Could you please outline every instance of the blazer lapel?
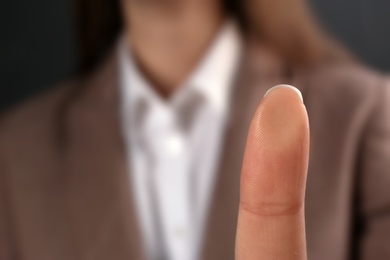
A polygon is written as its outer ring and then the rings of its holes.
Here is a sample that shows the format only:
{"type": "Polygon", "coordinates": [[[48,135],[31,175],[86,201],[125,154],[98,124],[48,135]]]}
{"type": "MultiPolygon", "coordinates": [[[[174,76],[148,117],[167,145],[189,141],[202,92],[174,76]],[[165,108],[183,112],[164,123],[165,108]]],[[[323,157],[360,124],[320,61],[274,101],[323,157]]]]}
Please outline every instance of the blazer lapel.
{"type": "Polygon", "coordinates": [[[77,91],[66,115],[67,139],[65,150],[65,165],[69,195],[68,196],[70,231],[74,240],[77,259],[142,259],[140,242],[131,193],[127,163],[124,151],[124,143],[121,136],[119,113],[117,62],[116,55],[113,55],[93,77],[86,80],[77,91]]]}
{"type": "Polygon", "coordinates": [[[209,260],[220,259],[234,259],[235,240],[238,212],[240,176],[242,159],[245,147],[247,133],[252,116],[260,100],[268,89],[276,84],[289,83],[300,84],[286,77],[284,66],[277,57],[272,55],[270,51],[256,44],[252,45],[249,43],[243,55],[239,72],[236,81],[231,102],[230,121],[228,125],[220,165],[220,169],[216,184],[214,196],[210,211],[203,254],[203,259],[209,260]]]}

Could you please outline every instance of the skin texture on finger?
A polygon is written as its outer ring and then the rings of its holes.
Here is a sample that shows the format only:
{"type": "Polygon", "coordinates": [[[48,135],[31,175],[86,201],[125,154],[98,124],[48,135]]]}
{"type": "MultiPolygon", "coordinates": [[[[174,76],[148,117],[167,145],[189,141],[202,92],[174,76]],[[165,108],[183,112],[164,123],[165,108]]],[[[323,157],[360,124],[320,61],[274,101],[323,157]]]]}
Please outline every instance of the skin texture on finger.
{"type": "Polygon", "coordinates": [[[276,259],[280,260],[287,259],[301,260],[306,259],[306,248],[304,214],[304,201],[308,162],[309,138],[309,131],[307,113],[301,98],[293,88],[286,86],[277,86],[267,93],[258,106],[251,123],[248,135],[241,176],[240,206],[236,242],[236,259],[241,260],[265,259],[270,260],[276,259]]]}

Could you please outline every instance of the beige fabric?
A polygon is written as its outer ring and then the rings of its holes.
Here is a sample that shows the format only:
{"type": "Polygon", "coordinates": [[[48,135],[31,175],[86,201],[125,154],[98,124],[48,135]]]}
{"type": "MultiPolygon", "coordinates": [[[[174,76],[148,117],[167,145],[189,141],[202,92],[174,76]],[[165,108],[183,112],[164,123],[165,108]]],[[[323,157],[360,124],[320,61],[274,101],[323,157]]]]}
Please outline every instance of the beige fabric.
{"type": "MultiPolygon", "coordinates": [[[[113,54],[99,70],[89,77],[69,83],[13,109],[0,119],[0,259],[44,260],[65,259],[95,260],[104,259],[142,259],[137,220],[135,216],[119,125],[119,114],[116,58],[113,54]]],[[[297,70],[287,74],[281,62],[268,51],[259,46],[248,46],[244,54],[233,97],[231,115],[225,141],[218,179],[208,223],[207,237],[204,243],[204,260],[234,259],[234,245],[239,195],[239,180],[242,158],[249,122],[257,104],[268,88],[279,83],[291,83],[302,90],[309,114],[311,130],[311,151],[306,208],[308,255],[310,260],[346,260],[358,255],[363,259],[390,259],[390,180],[390,91],[381,77],[356,66],[338,66],[297,70]]]]}

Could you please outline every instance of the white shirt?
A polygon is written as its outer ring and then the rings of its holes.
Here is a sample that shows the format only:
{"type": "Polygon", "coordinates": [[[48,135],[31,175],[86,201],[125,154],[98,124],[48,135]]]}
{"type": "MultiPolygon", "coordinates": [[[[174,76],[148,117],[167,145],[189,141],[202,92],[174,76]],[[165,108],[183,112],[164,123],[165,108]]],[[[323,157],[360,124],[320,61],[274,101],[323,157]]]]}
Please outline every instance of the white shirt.
{"type": "Polygon", "coordinates": [[[127,46],[123,40],[119,52],[120,58],[123,128],[123,132],[127,145],[130,176],[143,239],[148,259],[157,260],[194,260],[199,258],[207,214],[218,166],[221,144],[224,134],[229,105],[229,96],[241,49],[241,43],[236,26],[229,21],[221,30],[207,53],[195,71],[169,100],[164,100],[157,94],[139,71],[127,46]]]}

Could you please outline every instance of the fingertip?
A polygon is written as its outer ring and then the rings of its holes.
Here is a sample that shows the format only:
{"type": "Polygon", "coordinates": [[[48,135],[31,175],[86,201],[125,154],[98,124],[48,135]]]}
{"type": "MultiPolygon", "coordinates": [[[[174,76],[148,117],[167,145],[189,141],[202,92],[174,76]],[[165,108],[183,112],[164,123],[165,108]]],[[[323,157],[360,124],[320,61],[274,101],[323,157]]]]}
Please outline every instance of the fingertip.
{"type": "Polygon", "coordinates": [[[260,214],[282,214],[286,212],[291,212],[291,208],[300,208],[295,205],[303,204],[308,159],[309,131],[306,109],[302,101],[302,95],[298,89],[289,85],[278,85],[268,91],[259,105],[252,120],[249,132],[242,173],[242,204],[260,214]]]}

